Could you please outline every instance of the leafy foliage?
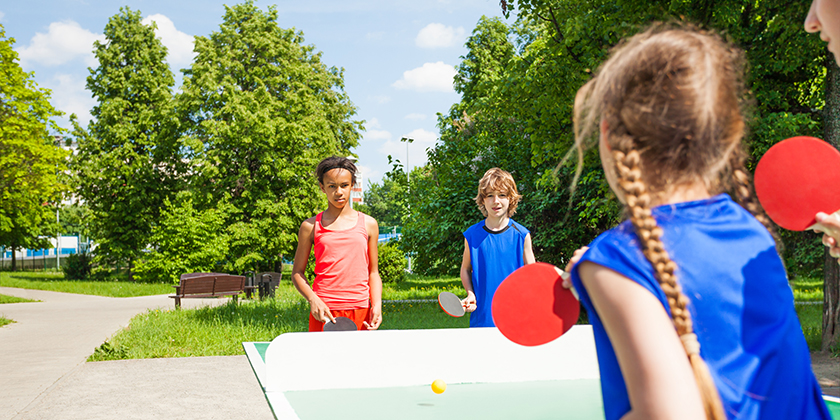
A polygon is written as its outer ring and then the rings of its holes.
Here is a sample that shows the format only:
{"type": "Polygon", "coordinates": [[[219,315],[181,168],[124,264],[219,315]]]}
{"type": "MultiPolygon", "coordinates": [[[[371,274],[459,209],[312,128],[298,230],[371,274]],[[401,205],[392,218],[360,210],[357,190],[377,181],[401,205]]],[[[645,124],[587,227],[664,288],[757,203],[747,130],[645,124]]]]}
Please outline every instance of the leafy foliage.
{"type": "Polygon", "coordinates": [[[180,189],[179,174],[183,173],[183,165],[173,130],[178,126],[174,118],[171,91],[175,79],[165,61],[166,49],[156,36],[153,27],[142,24],[140,12],[123,7],[118,14],[110,18],[104,30],[106,42],[94,42],[94,53],[99,63],[97,69],[91,69],[86,86],[98,103],[90,112],[94,118],[85,129],[71,116],[79,147],[72,164],[78,183],[78,193],[90,210],[91,233],[97,242],[96,258],[107,263],[128,263],[129,268],[148,243],[153,226],[165,201],[180,189]]]}
{"type": "Polygon", "coordinates": [[[168,282],[177,283],[181,274],[195,272],[216,272],[229,270],[228,258],[231,238],[224,228],[234,208],[223,201],[215,207],[204,210],[198,210],[194,207],[192,198],[188,194],[184,194],[173,204],[166,200],[159,224],[154,228],[150,239],[153,249],[137,263],[137,277],[141,280],[149,282],[168,282]]]}
{"type": "Polygon", "coordinates": [[[264,12],[256,7],[252,0],[227,8],[218,31],[206,37],[196,37],[194,63],[186,71],[182,92],[176,99],[182,114],[183,136],[192,175],[189,183],[195,194],[195,205],[201,208],[211,208],[225,196],[236,211],[229,213],[231,263],[236,270],[256,270],[293,252],[298,225],[325,204],[312,173],[317,162],[330,155],[349,155],[349,149],[358,144],[361,122],[350,120],[356,111],[343,89],[343,70],[324,65],[314,47],[304,45],[302,33],[280,28],[277,23],[278,12],[273,6],[264,12]]]}
{"type": "Polygon", "coordinates": [[[85,280],[91,273],[92,266],[91,265],[90,257],[87,253],[83,252],[81,253],[69,255],[61,267],[67,280],[85,280]]]}
{"type": "Polygon", "coordinates": [[[59,201],[67,186],[59,181],[58,174],[66,169],[66,152],[58,146],[50,132],[61,133],[62,129],[55,125],[52,118],[63,114],[51,105],[49,91],[38,87],[33,78],[33,74],[24,72],[18,62],[18,54],[13,50],[14,38],[6,38],[4,29],[0,26],[0,133],[0,245],[13,249],[46,247],[46,241],[38,236],[56,236],[55,207],[48,205],[59,201]]]}
{"type": "MultiPolygon", "coordinates": [[[[405,228],[404,247],[416,254],[416,269],[422,273],[452,273],[456,272],[463,241],[459,233],[481,217],[471,204],[480,175],[494,165],[512,172],[524,198],[514,218],[531,229],[537,260],[558,263],[564,262],[575,248],[585,245],[599,233],[615,225],[621,217],[621,207],[607,187],[597,154],[590,150],[577,165],[563,164],[573,144],[572,110],[575,94],[621,38],[634,34],[654,21],[686,21],[722,32],[745,51],[750,68],[745,82],[751,91],[748,139],[753,158],[750,167],[769,146],[791,135],[819,135],[821,128],[826,52],[817,39],[801,31],[801,19],[807,12],[807,3],[792,5],[779,0],[755,3],[738,0],[699,3],[665,0],[651,2],[591,0],[515,0],[500,2],[503,12],[517,10],[517,21],[511,28],[494,19],[481,18],[467,43],[468,52],[462,59],[454,85],[463,98],[445,115],[439,115],[440,143],[429,152],[429,164],[420,177],[412,177],[411,217],[405,228]],[[575,165],[581,172],[581,178],[573,185],[575,165]]],[[[797,264],[814,264],[818,259],[803,258],[808,241],[795,242],[797,264]]]]}
{"type": "Polygon", "coordinates": [[[407,264],[407,260],[405,254],[394,241],[389,241],[378,246],[378,266],[380,275],[382,279],[383,283],[400,283],[405,279],[407,264]]]}

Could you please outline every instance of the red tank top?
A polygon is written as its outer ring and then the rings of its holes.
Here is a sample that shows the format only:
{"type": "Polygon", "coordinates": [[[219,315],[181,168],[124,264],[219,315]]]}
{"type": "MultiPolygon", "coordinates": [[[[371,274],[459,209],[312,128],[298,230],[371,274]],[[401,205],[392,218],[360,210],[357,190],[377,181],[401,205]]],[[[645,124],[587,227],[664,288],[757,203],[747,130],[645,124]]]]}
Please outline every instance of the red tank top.
{"type": "Polygon", "coordinates": [[[339,231],[331,230],[322,226],[321,221],[323,213],[319,213],[316,217],[314,233],[315,277],[313,284],[313,290],[327,305],[331,309],[340,310],[364,308],[369,307],[370,292],[369,287],[369,269],[368,236],[363,212],[357,212],[357,222],[355,226],[349,229],[339,231]]]}

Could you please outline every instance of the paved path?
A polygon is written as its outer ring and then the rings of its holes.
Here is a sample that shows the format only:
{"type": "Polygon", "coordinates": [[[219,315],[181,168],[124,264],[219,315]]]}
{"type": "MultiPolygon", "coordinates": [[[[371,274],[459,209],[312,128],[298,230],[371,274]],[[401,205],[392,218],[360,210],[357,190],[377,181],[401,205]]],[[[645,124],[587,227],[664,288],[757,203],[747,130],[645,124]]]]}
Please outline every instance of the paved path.
{"type": "MultiPolygon", "coordinates": [[[[114,298],[0,287],[0,294],[38,300],[42,302],[5,304],[0,305],[0,314],[16,322],[0,329],[0,419],[90,419],[225,418],[273,419],[270,411],[245,356],[139,360],[84,363],[88,356],[115,333],[127,325],[132,317],[153,308],[174,308],[173,300],[164,295],[128,298],[114,298]]],[[[187,299],[182,301],[184,308],[224,303],[226,299],[187,299]]]]}

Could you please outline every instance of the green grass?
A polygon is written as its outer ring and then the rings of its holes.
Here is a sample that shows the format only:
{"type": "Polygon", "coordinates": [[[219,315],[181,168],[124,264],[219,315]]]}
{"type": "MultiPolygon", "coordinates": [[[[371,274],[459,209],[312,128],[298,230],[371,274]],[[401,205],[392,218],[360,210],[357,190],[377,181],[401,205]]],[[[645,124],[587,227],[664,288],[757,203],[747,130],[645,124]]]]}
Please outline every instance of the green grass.
{"type": "Polygon", "coordinates": [[[790,283],[794,293],[794,298],[796,302],[809,301],[815,301],[822,302],[824,298],[823,290],[824,280],[821,278],[817,279],[811,278],[799,278],[790,283]]]}
{"type": "Polygon", "coordinates": [[[822,304],[806,304],[808,305],[797,304],[795,307],[808,346],[811,351],[820,351],[822,343],[822,304]]]}
{"type": "MultiPolygon", "coordinates": [[[[221,306],[186,310],[152,310],[133,318],[128,328],[119,332],[95,351],[88,361],[112,360],[141,358],[242,355],[241,341],[269,341],[282,333],[307,331],[309,306],[288,281],[283,281],[278,287],[275,298],[262,301],[240,299],[238,303],[231,302],[221,306]]],[[[446,315],[437,307],[436,296],[442,291],[452,291],[460,296],[464,294],[460,281],[457,277],[434,278],[411,276],[400,284],[385,284],[383,288],[383,323],[380,329],[468,328],[469,316],[453,318],[446,315]]],[[[819,349],[821,342],[821,304],[795,306],[809,346],[812,350],[819,349]]],[[[821,282],[808,280],[792,284],[797,300],[821,300],[821,282]]],[[[582,316],[580,323],[586,323],[586,317],[582,316]]]]}
{"type": "Polygon", "coordinates": [[[12,303],[31,302],[40,302],[37,300],[33,300],[12,296],[4,295],[0,295],[0,304],[12,303]]]}
{"type": "Polygon", "coordinates": [[[1,316],[0,317],[0,327],[2,327],[8,324],[16,322],[12,320],[1,316]]]}
{"type": "MultiPolygon", "coordinates": [[[[269,341],[282,333],[307,331],[308,327],[309,306],[289,282],[283,281],[277,288],[275,298],[262,301],[241,299],[236,304],[232,302],[218,307],[207,307],[190,310],[152,310],[132,318],[129,328],[121,331],[97,349],[88,361],[96,361],[143,358],[236,355],[243,354],[241,341],[269,341]]],[[[469,323],[469,317],[453,318],[443,313],[435,300],[430,302],[384,302],[383,307],[383,323],[380,329],[467,328],[469,323]]],[[[435,299],[440,290],[456,291],[455,281],[460,288],[460,281],[456,278],[439,279],[413,278],[399,285],[386,285],[383,294],[386,300],[409,299],[435,299]]]]}
{"type": "Polygon", "coordinates": [[[124,281],[74,281],[64,280],[64,273],[34,272],[0,272],[0,286],[71,293],[112,297],[128,297],[154,295],[173,293],[174,289],[169,284],[151,283],[140,283],[124,281]]]}

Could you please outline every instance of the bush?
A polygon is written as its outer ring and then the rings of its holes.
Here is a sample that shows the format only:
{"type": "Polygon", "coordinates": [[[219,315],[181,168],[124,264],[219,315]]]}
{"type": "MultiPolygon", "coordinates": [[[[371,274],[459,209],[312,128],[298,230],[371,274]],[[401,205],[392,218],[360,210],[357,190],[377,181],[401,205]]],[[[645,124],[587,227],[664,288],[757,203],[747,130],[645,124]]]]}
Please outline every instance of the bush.
{"type": "Polygon", "coordinates": [[[407,260],[405,254],[399,248],[396,241],[390,241],[378,246],[378,266],[380,275],[382,279],[383,283],[398,283],[405,279],[405,271],[407,267],[407,260]]]}
{"type": "Polygon", "coordinates": [[[82,253],[69,255],[65,262],[61,267],[67,280],[85,280],[91,273],[91,262],[89,256],[83,252],[82,253]]]}

